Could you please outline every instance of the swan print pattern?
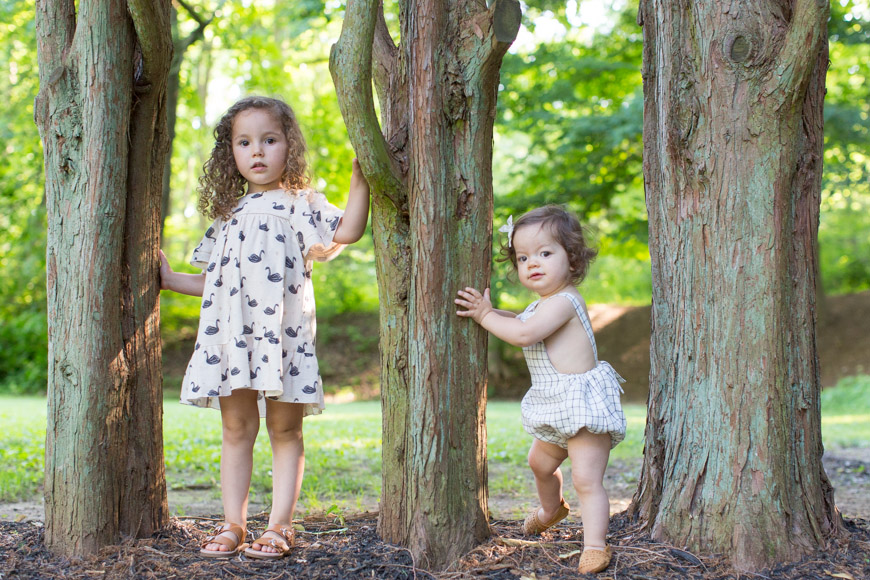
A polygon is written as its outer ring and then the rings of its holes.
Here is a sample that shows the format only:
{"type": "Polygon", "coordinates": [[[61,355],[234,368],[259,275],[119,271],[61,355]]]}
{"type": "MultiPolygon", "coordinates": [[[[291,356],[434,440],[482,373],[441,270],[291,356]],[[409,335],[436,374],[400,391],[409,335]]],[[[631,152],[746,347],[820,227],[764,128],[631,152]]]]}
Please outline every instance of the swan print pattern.
{"type": "Polygon", "coordinates": [[[206,276],[196,346],[185,375],[181,396],[182,403],[220,409],[219,397],[230,395],[235,389],[253,389],[259,392],[258,403],[261,416],[265,416],[265,399],[305,404],[304,415],[319,414],[324,407],[323,391],[315,350],[316,322],[311,269],[313,260],[326,261],[336,256],[344,246],[331,242],[343,212],[329,203],[323,195],[314,191],[289,192],[275,190],[242,197],[229,218],[215,220],[193,253],[191,263],[202,269],[206,276]]]}

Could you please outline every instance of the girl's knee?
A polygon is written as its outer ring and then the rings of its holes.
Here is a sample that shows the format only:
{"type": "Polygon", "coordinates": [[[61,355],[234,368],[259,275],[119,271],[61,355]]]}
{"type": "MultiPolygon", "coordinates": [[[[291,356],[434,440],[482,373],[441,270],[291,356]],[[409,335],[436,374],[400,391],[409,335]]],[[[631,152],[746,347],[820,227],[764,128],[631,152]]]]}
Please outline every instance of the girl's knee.
{"type": "Polygon", "coordinates": [[[288,421],[270,420],[267,415],[266,425],[270,440],[273,442],[286,442],[301,441],[303,437],[302,432],[302,421],[288,421]]]}
{"type": "Polygon", "coordinates": [[[266,414],[266,426],[271,442],[290,442],[302,440],[303,405],[280,402],[267,401],[266,414]]]}
{"type": "Polygon", "coordinates": [[[241,417],[231,418],[224,418],[222,425],[223,440],[228,443],[233,444],[237,444],[248,443],[252,445],[256,439],[259,429],[259,416],[251,418],[245,418],[241,417]]]}

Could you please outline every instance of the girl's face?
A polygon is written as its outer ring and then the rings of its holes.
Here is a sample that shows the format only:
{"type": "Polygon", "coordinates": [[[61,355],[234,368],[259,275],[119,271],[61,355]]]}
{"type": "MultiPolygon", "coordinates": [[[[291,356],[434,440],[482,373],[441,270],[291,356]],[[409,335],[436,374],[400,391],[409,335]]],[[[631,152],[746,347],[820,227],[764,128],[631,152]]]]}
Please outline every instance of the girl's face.
{"type": "Polygon", "coordinates": [[[566,251],[553,237],[548,228],[543,224],[532,224],[515,230],[512,241],[515,250],[519,280],[523,286],[544,298],[554,295],[570,285],[571,274],[568,256],[566,251]]]}
{"type": "Polygon", "coordinates": [[[279,188],[288,155],[288,143],[281,123],[266,110],[253,108],[240,112],[233,121],[232,148],[235,162],[239,171],[248,183],[248,193],[262,192],[279,188]]]}

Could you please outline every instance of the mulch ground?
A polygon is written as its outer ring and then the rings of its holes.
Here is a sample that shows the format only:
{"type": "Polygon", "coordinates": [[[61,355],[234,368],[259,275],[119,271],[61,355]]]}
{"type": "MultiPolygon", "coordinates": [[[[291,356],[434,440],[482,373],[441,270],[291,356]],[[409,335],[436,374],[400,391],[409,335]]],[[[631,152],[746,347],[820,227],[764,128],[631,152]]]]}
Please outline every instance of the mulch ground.
{"type": "MultiPolygon", "coordinates": [[[[119,545],[105,548],[100,554],[84,559],[55,558],[43,545],[43,527],[38,522],[0,523],[0,579],[166,579],[201,580],[242,578],[275,580],[284,579],[446,579],[539,580],[581,577],[575,571],[579,555],[581,531],[579,525],[560,525],[557,532],[545,534],[539,541],[526,541],[520,536],[520,521],[492,521],[493,538],[473,550],[446,572],[432,574],[416,567],[408,550],[381,541],[376,534],[376,514],[362,514],[350,520],[305,518],[305,532],[298,532],[298,546],[290,556],[276,562],[245,559],[244,555],[230,560],[208,560],[198,557],[198,544],[216,522],[210,519],[173,519],[167,529],[149,539],[128,540],[119,545]]],[[[672,579],[735,580],[757,578],[793,580],[838,578],[848,580],[870,579],[870,520],[846,520],[849,537],[830,542],[826,550],[797,562],[752,575],[734,573],[722,557],[696,555],[653,541],[622,513],[611,518],[610,539],[615,551],[612,565],[596,578],[637,580],[672,579]]],[[[263,515],[251,519],[250,530],[263,530],[267,521],[263,515]]]]}

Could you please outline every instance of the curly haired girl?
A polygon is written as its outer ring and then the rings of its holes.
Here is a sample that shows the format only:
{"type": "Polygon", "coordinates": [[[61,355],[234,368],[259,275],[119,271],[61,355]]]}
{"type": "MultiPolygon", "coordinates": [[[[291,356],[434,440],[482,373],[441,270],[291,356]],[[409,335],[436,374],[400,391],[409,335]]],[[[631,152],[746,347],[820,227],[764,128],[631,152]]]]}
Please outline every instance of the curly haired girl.
{"type": "Polygon", "coordinates": [[[203,269],[202,275],[174,273],[161,251],[161,288],[203,297],[196,346],[184,379],[181,398],[184,404],[220,409],[222,421],[221,490],[226,521],[203,543],[200,553],[207,557],[231,557],[243,550],[251,558],[279,558],[287,555],[294,543],[293,514],[300,491],[304,467],[302,417],[323,411],[324,397],[315,351],[315,306],[311,276],[312,260],[326,261],[362,237],[368,220],[369,186],[354,159],[348,201],[345,212],[329,203],[324,195],[309,189],[305,142],[293,111],[284,102],[264,97],[248,97],[231,106],[215,128],[215,145],[201,179],[199,210],[215,220],[193,253],[192,264],[203,269]],[[267,530],[250,547],[245,543],[248,496],[253,466],[253,450],[261,417],[265,417],[273,454],[272,470],[273,480],[272,508],[267,530]]]}

